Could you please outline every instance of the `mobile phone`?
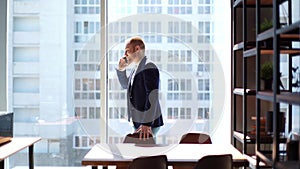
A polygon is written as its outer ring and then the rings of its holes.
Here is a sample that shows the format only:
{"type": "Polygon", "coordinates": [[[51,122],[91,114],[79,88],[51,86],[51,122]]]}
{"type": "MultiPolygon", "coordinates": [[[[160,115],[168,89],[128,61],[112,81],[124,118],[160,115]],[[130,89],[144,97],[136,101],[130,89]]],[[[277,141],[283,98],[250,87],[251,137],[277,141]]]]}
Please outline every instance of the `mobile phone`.
{"type": "Polygon", "coordinates": [[[124,59],[127,64],[128,62],[128,60],[124,55],[123,59],[124,59]]]}

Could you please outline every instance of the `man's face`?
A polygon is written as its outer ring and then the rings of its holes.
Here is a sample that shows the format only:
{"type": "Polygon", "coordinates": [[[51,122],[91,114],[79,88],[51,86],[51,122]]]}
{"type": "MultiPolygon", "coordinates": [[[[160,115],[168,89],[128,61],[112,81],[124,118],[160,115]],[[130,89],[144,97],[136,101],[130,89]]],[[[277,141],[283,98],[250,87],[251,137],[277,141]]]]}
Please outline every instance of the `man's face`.
{"type": "Polygon", "coordinates": [[[127,44],[125,48],[125,52],[124,56],[125,55],[127,59],[129,64],[133,61],[136,60],[137,56],[137,53],[135,49],[131,44],[127,44]]]}

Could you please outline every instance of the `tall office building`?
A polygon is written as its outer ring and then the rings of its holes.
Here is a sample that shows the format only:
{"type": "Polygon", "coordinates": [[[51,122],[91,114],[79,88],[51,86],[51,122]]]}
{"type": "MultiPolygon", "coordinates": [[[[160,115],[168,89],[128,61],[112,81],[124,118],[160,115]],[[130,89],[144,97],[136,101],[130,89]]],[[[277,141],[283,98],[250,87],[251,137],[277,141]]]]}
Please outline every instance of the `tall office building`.
{"type": "MultiPolygon", "coordinates": [[[[72,118],[73,100],[72,84],[73,74],[72,70],[73,64],[70,56],[72,52],[71,41],[72,36],[68,31],[73,28],[70,16],[73,15],[70,7],[73,6],[73,2],[56,0],[51,2],[36,0],[8,0],[8,7],[8,84],[8,110],[14,113],[15,124],[14,131],[14,136],[40,136],[44,139],[36,146],[36,152],[39,154],[38,159],[48,159],[46,160],[37,160],[37,165],[56,163],[56,165],[73,165],[70,160],[72,156],[66,153],[62,156],[63,152],[73,152],[72,141],[76,125],[76,119],[72,118]]],[[[11,167],[17,165],[21,165],[25,154],[20,153],[16,158],[10,158],[11,167]]]]}
{"type": "MultiPolygon", "coordinates": [[[[216,16],[214,14],[215,5],[213,0],[120,0],[108,1],[108,24],[101,24],[101,0],[54,0],[50,2],[39,0],[10,0],[9,6],[8,67],[9,108],[15,115],[15,136],[40,136],[44,139],[36,145],[37,165],[53,165],[65,166],[80,165],[80,161],[89,148],[99,142],[106,136],[109,143],[116,143],[121,142],[125,134],[133,130],[127,120],[126,103],[126,91],[121,89],[116,77],[115,69],[119,59],[124,53],[124,40],[132,36],[141,36],[146,42],[146,55],[158,65],[161,74],[160,89],[160,98],[165,124],[158,133],[157,142],[162,143],[176,143],[183,133],[192,130],[202,131],[210,133],[214,131],[216,123],[222,115],[224,94],[217,86],[224,81],[219,60],[216,55],[215,47],[221,45],[215,42],[215,26],[221,23],[215,23],[216,16]],[[101,30],[107,30],[107,38],[101,37],[101,30]],[[105,52],[101,47],[102,43],[106,43],[105,52]],[[213,105],[222,105],[217,107],[213,105]]],[[[25,154],[21,154],[11,159],[11,166],[22,165],[22,159],[25,154]]]]}

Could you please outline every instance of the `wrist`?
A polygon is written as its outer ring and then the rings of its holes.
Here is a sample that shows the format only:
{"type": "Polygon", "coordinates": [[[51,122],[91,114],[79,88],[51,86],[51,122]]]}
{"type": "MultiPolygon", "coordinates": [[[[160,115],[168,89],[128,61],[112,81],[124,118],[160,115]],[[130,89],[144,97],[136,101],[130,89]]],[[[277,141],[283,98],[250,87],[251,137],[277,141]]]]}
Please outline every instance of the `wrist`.
{"type": "Polygon", "coordinates": [[[117,66],[116,70],[121,71],[125,71],[127,69],[118,67],[117,66]]]}

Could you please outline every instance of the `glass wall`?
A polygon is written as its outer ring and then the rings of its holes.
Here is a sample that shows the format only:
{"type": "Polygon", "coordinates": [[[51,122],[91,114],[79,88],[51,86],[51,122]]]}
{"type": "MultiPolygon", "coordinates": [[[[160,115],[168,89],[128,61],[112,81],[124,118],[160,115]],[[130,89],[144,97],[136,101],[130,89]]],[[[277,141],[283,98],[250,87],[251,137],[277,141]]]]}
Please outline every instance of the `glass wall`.
{"type": "MultiPolygon", "coordinates": [[[[225,41],[226,39],[214,36],[218,31],[215,27],[220,21],[211,19],[217,16],[214,13],[214,3],[212,0],[202,1],[193,1],[189,0],[181,1],[172,0],[168,1],[162,1],[158,0],[150,1],[121,1],[118,3],[111,1],[108,2],[108,57],[108,75],[109,79],[108,102],[108,128],[109,142],[122,142],[122,138],[128,133],[133,131],[132,124],[127,121],[126,90],[122,90],[117,78],[115,70],[120,58],[124,56],[125,40],[130,37],[135,36],[139,36],[143,38],[146,44],[146,56],[153,61],[159,67],[160,75],[160,100],[165,125],[161,127],[156,139],[157,143],[178,143],[178,139],[185,133],[191,131],[202,131],[212,134],[216,127],[216,123],[222,116],[225,97],[224,91],[218,90],[215,83],[224,83],[224,74],[218,72],[223,72],[216,50],[217,44],[215,41],[225,41]]],[[[126,73],[130,75],[130,70],[126,73]]]]}
{"type": "MultiPolygon", "coordinates": [[[[91,147],[98,143],[119,143],[127,133],[133,132],[132,124],[127,119],[126,91],[121,88],[116,75],[116,68],[119,60],[124,54],[125,40],[132,36],[140,36],[144,39],[146,46],[146,56],[158,66],[160,74],[159,100],[162,108],[164,124],[158,133],[156,141],[163,144],[178,143],[182,134],[191,131],[200,131],[208,133],[212,136],[213,142],[230,142],[230,9],[230,3],[225,0],[116,0],[104,2],[99,0],[52,0],[51,2],[38,0],[8,0],[8,65],[8,111],[14,112],[15,121],[14,128],[14,136],[41,136],[43,140],[35,145],[35,165],[40,166],[80,166],[82,158],[91,147]]],[[[26,152],[21,152],[9,159],[9,168],[16,168],[27,165],[26,152]]]]}

